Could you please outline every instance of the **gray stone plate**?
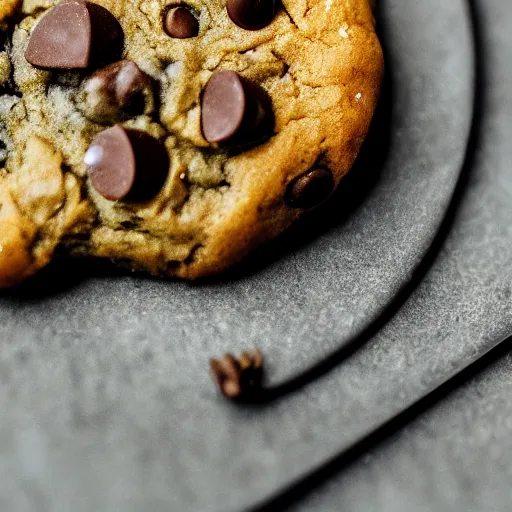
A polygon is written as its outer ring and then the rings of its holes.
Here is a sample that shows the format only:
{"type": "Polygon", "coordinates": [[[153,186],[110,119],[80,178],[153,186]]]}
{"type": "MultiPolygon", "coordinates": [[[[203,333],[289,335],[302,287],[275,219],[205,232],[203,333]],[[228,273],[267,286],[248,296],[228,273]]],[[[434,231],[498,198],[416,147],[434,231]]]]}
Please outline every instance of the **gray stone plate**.
{"type": "Polygon", "coordinates": [[[332,204],[221,280],[192,285],[121,275],[109,278],[84,264],[55,268],[28,288],[3,294],[0,300],[0,365],[2,421],[0,425],[0,441],[2,445],[0,503],[19,504],[16,510],[177,510],[181,511],[234,510],[259,500],[321,462],[338,444],[334,432],[323,432],[324,416],[341,405],[328,400],[320,403],[284,399],[262,411],[232,407],[218,399],[206,371],[209,356],[258,345],[268,358],[270,382],[281,383],[338,350],[379,316],[413,274],[436,233],[451,198],[465,152],[472,112],[474,68],[470,25],[463,0],[419,2],[388,0],[381,2],[382,33],[388,52],[388,86],[368,149],[332,204]]]}

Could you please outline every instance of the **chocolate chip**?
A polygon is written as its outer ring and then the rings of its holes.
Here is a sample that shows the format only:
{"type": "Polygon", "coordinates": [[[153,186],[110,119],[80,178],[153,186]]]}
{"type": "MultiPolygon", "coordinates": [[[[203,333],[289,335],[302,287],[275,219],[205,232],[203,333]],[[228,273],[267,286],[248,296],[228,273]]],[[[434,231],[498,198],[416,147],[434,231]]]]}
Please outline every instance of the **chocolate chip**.
{"type": "Polygon", "coordinates": [[[82,100],[80,104],[80,108],[86,117],[93,121],[101,123],[110,123],[142,114],[150,114],[154,108],[153,84],[151,78],[146,74],[133,62],[125,60],[110,65],[96,72],[85,81],[82,88],[82,100]]]}
{"type": "Polygon", "coordinates": [[[233,144],[238,144],[251,141],[261,137],[264,132],[268,132],[273,124],[273,116],[271,102],[264,90],[258,85],[231,71],[219,71],[212,75],[205,88],[202,100],[202,111],[201,116],[203,133],[206,140],[213,143],[220,143],[228,141],[233,144]]]}
{"type": "Polygon", "coordinates": [[[86,2],[87,8],[91,18],[92,36],[91,60],[90,65],[94,67],[99,67],[106,64],[120,59],[123,51],[124,43],[124,33],[122,27],[112,13],[105,8],[97,4],[90,2],[86,2]]]}
{"type": "Polygon", "coordinates": [[[319,167],[308,171],[294,179],[288,186],[285,198],[287,204],[291,207],[305,209],[310,209],[319,205],[327,199],[331,193],[334,187],[334,180],[331,172],[327,169],[319,167]]]}
{"type": "Polygon", "coordinates": [[[222,359],[210,359],[210,369],[212,377],[222,394],[227,398],[231,400],[253,401],[263,396],[264,390],[262,386],[264,370],[264,359],[262,353],[258,350],[244,351],[239,358],[235,358],[231,353],[225,354],[222,359]]]}
{"type": "Polygon", "coordinates": [[[152,101],[152,82],[150,77],[142,71],[135,63],[128,61],[121,61],[118,66],[115,72],[115,95],[118,105],[130,115],[143,113],[146,106],[150,101],[145,101],[145,99],[152,101]]]}
{"type": "Polygon", "coordinates": [[[276,9],[276,0],[227,0],[226,5],[228,14],[232,21],[238,26],[247,30],[259,30],[269,25],[272,21],[275,15],[276,9]]]}
{"type": "Polygon", "coordinates": [[[205,89],[202,100],[202,126],[205,138],[210,142],[223,142],[234,136],[242,125],[246,107],[246,97],[241,78],[237,73],[229,71],[221,71],[214,74],[210,79],[205,89]]]}
{"type": "Polygon", "coordinates": [[[119,125],[107,129],[96,136],[84,158],[93,187],[106,199],[114,201],[124,200],[131,201],[143,201],[151,199],[161,189],[167,177],[169,166],[169,158],[165,147],[156,139],[144,132],[136,130],[128,130],[119,125]]]}
{"type": "Polygon", "coordinates": [[[92,37],[92,32],[90,16],[85,4],[78,1],[69,1],[55,6],[41,19],[32,32],[25,56],[28,62],[37,67],[48,69],[83,69],[89,66],[92,37]]]}
{"type": "Polygon", "coordinates": [[[196,17],[190,9],[184,6],[170,8],[165,15],[164,26],[166,33],[173,38],[183,39],[196,37],[199,32],[199,23],[196,17]]]}
{"type": "Polygon", "coordinates": [[[119,57],[122,51],[124,37],[120,25],[111,13],[101,6],[81,0],[67,0],[50,9],[46,15],[41,19],[32,32],[25,55],[26,60],[36,67],[49,70],[60,69],[86,69],[92,64],[108,61],[119,57]]]}

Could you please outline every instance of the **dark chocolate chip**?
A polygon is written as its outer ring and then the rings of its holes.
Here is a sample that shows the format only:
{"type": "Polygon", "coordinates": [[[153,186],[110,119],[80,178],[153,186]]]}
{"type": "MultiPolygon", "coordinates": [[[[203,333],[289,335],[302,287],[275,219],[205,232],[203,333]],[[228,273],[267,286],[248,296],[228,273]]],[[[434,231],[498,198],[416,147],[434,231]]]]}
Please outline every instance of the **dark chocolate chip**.
{"type": "Polygon", "coordinates": [[[133,62],[129,61],[121,61],[115,77],[115,95],[118,105],[130,116],[136,115],[144,113],[147,105],[152,98],[148,98],[152,95],[152,80],[148,75],[141,71],[139,67],[133,62]]]}
{"type": "Polygon", "coordinates": [[[319,205],[329,197],[333,190],[334,186],[334,182],[332,174],[328,169],[319,167],[308,171],[294,179],[288,186],[285,199],[288,205],[295,208],[310,209],[319,205]]]}
{"type": "Polygon", "coordinates": [[[122,27],[112,13],[105,8],[92,2],[86,2],[87,8],[91,18],[92,36],[91,59],[90,65],[94,67],[99,67],[108,63],[116,61],[120,59],[123,51],[124,43],[124,33],[122,27]]]}
{"type": "Polygon", "coordinates": [[[247,99],[246,106],[246,111],[241,129],[239,133],[239,140],[233,141],[241,145],[249,142],[249,144],[267,137],[273,131],[275,119],[270,96],[261,86],[244,78],[242,80],[247,99]]]}
{"type": "Polygon", "coordinates": [[[276,12],[276,0],[227,0],[226,7],[230,19],[238,26],[247,30],[259,30],[269,25],[272,21],[276,12]]]}
{"type": "Polygon", "coordinates": [[[170,9],[165,13],[164,26],[165,30],[168,35],[174,38],[183,39],[196,37],[199,32],[199,23],[193,12],[188,8],[184,6],[178,6],[170,9]]]}
{"type": "Polygon", "coordinates": [[[214,74],[210,79],[205,89],[202,100],[202,127],[205,138],[210,142],[223,142],[234,136],[241,127],[246,108],[246,96],[241,78],[237,73],[230,71],[221,71],[214,74]]]}
{"type": "Polygon", "coordinates": [[[95,137],[84,159],[87,166],[92,185],[102,196],[109,200],[145,201],[151,199],[161,188],[165,182],[169,168],[169,158],[165,147],[157,140],[145,132],[134,130],[129,130],[117,125],[102,132],[95,137]]]}
{"type": "Polygon", "coordinates": [[[25,55],[26,60],[36,67],[49,70],[58,69],[86,69],[92,64],[108,61],[119,57],[122,51],[124,38],[122,30],[118,22],[110,12],[101,6],[81,0],[67,0],[50,9],[37,24],[32,32],[25,55]]]}
{"type": "Polygon", "coordinates": [[[125,60],[110,65],[96,72],[85,81],[82,88],[83,92],[82,100],[80,107],[86,117],[91,120],[101,123],[110,123],[142,114],[148,114],[153,111],[154,105],[153,84],[151,78],[146,74],[133,62],[125,60]]]}
{"type": "Polygon", "coordinates": [[[211,374],[216,384],[223,395],[230,400],[247,401],[257,400],[262,397],[264,391],[263,387],[264,359],[262,353],[258,350],[249,351],[243,352],[239,358],[235,358],[232,354],[225,354],[222,359],[210,359],[210,368],[211,374]]]}
{"type": "Polygon", "coordinates": [[[258,85],[231,71],[219,71],[212,75],[205,88],[202,100],[202,111],[201,116],[203,133],[206,140],[213,143],[229,142],[235,144],[252,141],[262,136],[263,131],[268,131],[273,124],[273,117],[271,101],[265,91],[258,85]]]}
{"type": "Polygon", "coordinates": [[[89,66],[92,40],[92,32],[90,15],[84,2],[78,1],[68,1],[57,5],[49,10],[47,14],[41,19],[32,32],[25,56],[26,60],[34,66],[45,69],[84,69],[89,66]]]}
{"type": "Polygon", "coordinates": [[[131,141],[136,160],[136,165],[137,171],[135,184],[127,199],[133,201],[144,201],[153,198],[161,189],[164,185],[167,178],[170,166],[169,156],[163,143],[143,131],[133,130],[129,130],[128,135],[131,141]]]}

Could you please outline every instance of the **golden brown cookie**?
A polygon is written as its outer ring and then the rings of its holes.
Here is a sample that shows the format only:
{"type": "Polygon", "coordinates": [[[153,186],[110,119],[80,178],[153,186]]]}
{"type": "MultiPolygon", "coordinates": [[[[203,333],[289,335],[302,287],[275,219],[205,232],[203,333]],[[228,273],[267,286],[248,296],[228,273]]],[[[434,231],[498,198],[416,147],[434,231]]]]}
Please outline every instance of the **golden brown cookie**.
{"type": "Polygon", "coordinates": [[[326,200],[351,167],[367,133],[378,97],[383,71],[383,56],[375,31],[370,0],[187,0],[95,0],[95,4],[84,0],[4,0],[0,6],[0,147],[0,287],[16,284],[48,263],[55,252],[108,258],[154,274],[192,279],[223,271],[259,245],[280,234],[303,213],[326,200]]]}

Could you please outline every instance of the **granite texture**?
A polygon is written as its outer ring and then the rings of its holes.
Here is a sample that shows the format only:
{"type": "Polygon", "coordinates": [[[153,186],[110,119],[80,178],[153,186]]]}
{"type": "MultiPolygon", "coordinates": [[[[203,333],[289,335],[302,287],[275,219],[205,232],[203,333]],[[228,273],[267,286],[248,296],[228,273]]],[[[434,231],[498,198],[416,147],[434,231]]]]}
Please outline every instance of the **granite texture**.
{"type": "MultiPolygon", "coordinates": [[[[510,326],[510,279],[502,279],[510,263],[510,189],[506,175],[496,190],[486,190],[506,161],[472,174],[457,222],[467,214],[467,222],[451,236],[423,284],[383,334],[321,378],[297,392],[261,407],[234,407],[217,397],[206,370],[208,357],[257,344],[269,359],[268,381],[276,384],[310,367],[344,345],[376,318],[410,279],[431,244],[450,201],[465,154],[474,97],[474,68],[471,27],[465,2],[382,0],[382,29],[388,53],[388,99],[392,109],[383,108],[374,139],[379,150],[359,162],[366,174],[354,173],[349,189],[337,202],[223,280],[193,286],[121,275],[110,279],[93,271],[78,280],[70,268],[63,284],[56,269],[46,277],[47,289],[37,293],[29,287],[0,297],[0,403],[3,413],[0,425],[0,509],[20,511],[161,510],[235,511],[260,501],[345,448],[498,341],[510,326]],[[319,224],[326,228],[318,237],[311,236],[319,224]]],[[[503,139],[501,132],[491,132],[494,145],[503,139]]]]}
{"type": "Polygon", "coordinates": [[[312,493],[286,510],[328,512],[342,510],[346,512],[484,512],[509,512],[511,508],[512,492],[510,485],[512,478],[512,404],[510,398],[512,391],[512,338],[494,356],[469,381],[464,379],[436,406],[427,410],[395,435],[382,442],[375,448],[362,452],[356,462],[346,465],[338,476],[315,488],[312,493]]]}

